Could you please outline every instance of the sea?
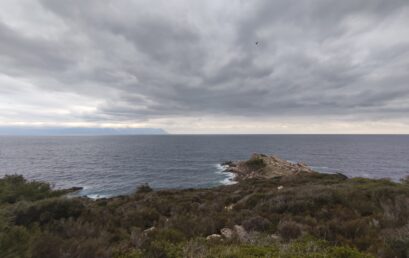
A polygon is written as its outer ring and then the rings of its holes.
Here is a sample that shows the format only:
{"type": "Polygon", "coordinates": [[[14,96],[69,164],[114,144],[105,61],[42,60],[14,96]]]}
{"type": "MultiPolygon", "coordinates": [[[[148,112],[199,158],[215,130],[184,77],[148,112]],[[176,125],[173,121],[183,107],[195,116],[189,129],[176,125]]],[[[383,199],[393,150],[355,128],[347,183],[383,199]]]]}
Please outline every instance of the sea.
{"type": "Polygon", "coordinates": [[[261,153],[278,156],[291,162],[302,162],[323,173],[342,173],[350,177],[387,178],[396,181],[409,175],[409,135],[141,135],[131,136],[0,136],[0,176],[8,174],[20,174],[31,180],[49,181],[55,188],[84,187],[78,194],[94,198],[108,197],[132,193],[139,186],[146,183],[155,189],[194,188],[204,188],[235,183],[233,175],[224,171],[220,163],[230,160],[246,160],[254,153],[261,153]]]}

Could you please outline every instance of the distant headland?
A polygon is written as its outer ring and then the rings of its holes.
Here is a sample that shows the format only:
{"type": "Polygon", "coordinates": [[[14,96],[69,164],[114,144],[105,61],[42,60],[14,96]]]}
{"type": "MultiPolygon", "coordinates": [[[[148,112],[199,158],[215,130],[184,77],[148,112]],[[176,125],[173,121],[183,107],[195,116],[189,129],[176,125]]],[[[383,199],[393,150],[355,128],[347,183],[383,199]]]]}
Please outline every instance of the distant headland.
{"type": "Polygon", "coordinates": [[[158,128],[104,128],[82,127],[24,127],[14,126],[12,127],[0,127],[0,135],[19,136],[91,136],[114,135],[163,135],[168,134],[164,129],[158,128]]]}

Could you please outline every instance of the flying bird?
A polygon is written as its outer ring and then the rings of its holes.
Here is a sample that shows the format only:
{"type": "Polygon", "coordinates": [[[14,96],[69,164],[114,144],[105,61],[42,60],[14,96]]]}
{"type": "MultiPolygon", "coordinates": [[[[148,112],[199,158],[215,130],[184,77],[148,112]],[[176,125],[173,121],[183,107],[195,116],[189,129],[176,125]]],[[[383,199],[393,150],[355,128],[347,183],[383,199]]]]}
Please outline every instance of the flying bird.
{"type": "Polygon", "coordinates": [[[258,41],[254,43],[257,45],[260,43],[258,41]]]}

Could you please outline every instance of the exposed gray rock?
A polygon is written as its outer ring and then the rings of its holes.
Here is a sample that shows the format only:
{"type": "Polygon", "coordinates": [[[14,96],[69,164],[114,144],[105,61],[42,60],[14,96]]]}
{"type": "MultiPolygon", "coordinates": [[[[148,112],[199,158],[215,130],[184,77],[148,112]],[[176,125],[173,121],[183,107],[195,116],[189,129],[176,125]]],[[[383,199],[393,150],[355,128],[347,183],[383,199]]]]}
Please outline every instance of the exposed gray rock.
{"type": "Polygon", "coordinates": [[[156,229],[153,225],[153,227],[151,227],[143,231],[144,233],[148,233],[152,232],[156,229]]]}
{"type": "Polygon", "coordinates": [[[233,228],[236,235],[240,241],[245,242],[249,241],[249,237],[247,232],[244,228],[243,226],[239,225],[235,225],[233,228]]]}
{"type": "Polygon", "coordinates": [[[225,206],[225,210],[229,211],[233,210],[234,206],[235,205],[231,204],[227,206],[225,206]]]}
{"type": "Polygon", "coordinates": [[[74,187],[69,188],[68,191],[73,192],[77,192],[83,190],[83,187],[74,186],[74,187]]]}
{"type": "Polygon", "coordinates": [[[219,240],[223,237],[221,235],[217,234],[213,234],[208,236],[207,235],[206,240],[219,240]]]}
{"type": "Polygon", "coordinates": [[[232,229],[228,228],[223,228],[222,230],[221,228],[221,232],[220,230],[222,236],[227,239],[231,239],[232,238],[234,233],[232,229]]]}

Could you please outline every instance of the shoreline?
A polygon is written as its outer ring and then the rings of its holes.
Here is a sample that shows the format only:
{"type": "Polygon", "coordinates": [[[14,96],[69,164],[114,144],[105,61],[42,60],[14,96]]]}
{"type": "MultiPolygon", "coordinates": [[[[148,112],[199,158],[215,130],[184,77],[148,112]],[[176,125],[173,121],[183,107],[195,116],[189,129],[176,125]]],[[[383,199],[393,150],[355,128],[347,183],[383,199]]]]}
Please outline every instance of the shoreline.
{"type": "MultiPolygon", "coordinates": [[[[195,187],[158,188],[154,191],[171,190],[198,189],[211,189],[215,187],[235,185],[246,179],[270,179],[285,176],[295,176],[304,173],[309,174],[313,173],[320,174],[337,175],[343,178],[348,178],[347,176],[339,172],[323,172],[314,170],[313,168],[303,163],[281,159],[276,156],[272,155],[271,156],[262,154],[253,153],[248,160],[244,160],[226,161],[214,164],[216,174],[223,175],[223,179],[218,181],[218,184],[213,186],[195,187]],[[261,162],[258,164],[250,164],[253,162],[261,162]],[[279,167],[278,171],[275,167],[279,167]]],[[[74,187],[58,189],[63,190],[67,190],[70,197],[85,197],[93,200],[114,198],[118,196],[126,196],[132,194],[133,192],[118,194],[96,193],[80,193],[90,187],[84,187],[74,186],[74,187]]],[[[357,176],[351,178],[364,178],[377,180],[378,179],[386,179],[384,178],[377,178],[357,176]]],[[[392,180],[398,183],[406,178],[404,176],[399,180],[392,180]]]]}
{"type": "Polygon", "coordinates": [[[235,257],[247,257],[254,252],[263,257],[277,257],[283,253],[282,257],[358,257],[362,258],[383,257],[398,257],[404,246],[409,247],[402,236],[407,237],[407,219],[409,212],[409,180],[398,183],[383,179],[348,178],[340,174],[326,174],[313,171],[304,164],[294,164],[276,157],[253,153],[249,160],[232,162],[223,168],[234,171],[238,178],[236,184],[208,188],[168,189],[155,190],[147,185],[140,185],[133,194],[96,199],[85,197],[66,198],[67,191],[51,189],[50,184],[26,180],[21,176],[7,176],[0,179],[0,214],[8,214],[13,220],[5,220],[5,234],[0,234],[0,238],[7,240],[13,250],[18,250],[24,253],[54,250],[54,257],[70,256],[101,257],[233,257],[230,251],[234,250],[235,257]],[[222,253],[226,256],[215,256],[222,253]]]}

